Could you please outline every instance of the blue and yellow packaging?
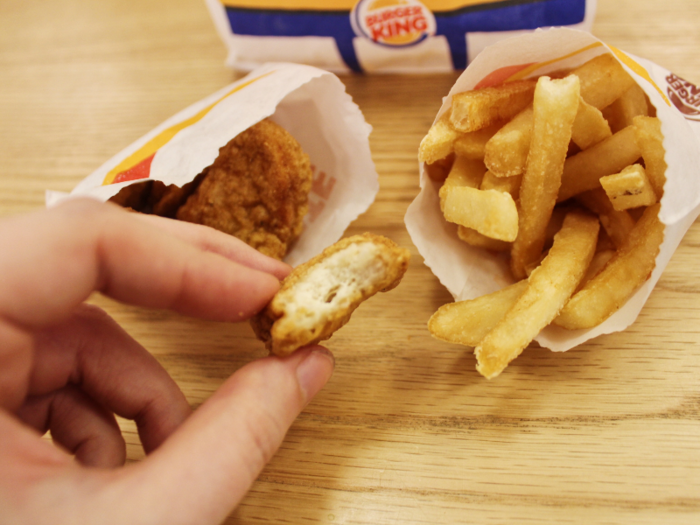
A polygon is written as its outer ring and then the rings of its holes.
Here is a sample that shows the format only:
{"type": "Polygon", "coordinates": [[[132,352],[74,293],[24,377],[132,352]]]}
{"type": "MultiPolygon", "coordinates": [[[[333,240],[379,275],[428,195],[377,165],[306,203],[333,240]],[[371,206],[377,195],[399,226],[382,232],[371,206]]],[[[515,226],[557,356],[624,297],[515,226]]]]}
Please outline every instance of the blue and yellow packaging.
{"type": "Polygon", "coordinates": [[[236,69],[250,70],[265,62],[280,61],[303,63],[336,72],[399,73],[431,73],[464,69],[482,49],[504,38],[543,27],[564,26],[589,31],[595,11],[595,0],[294,0],[207,0],[210,11],[229,51],[228,64],[236,69]]]}

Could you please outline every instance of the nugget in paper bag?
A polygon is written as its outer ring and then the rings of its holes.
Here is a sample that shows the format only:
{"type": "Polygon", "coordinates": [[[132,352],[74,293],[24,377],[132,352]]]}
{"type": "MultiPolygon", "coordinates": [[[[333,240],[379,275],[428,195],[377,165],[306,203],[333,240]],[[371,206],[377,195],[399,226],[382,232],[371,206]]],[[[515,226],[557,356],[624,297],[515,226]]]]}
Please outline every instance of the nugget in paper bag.
{"type": "Polygon", "coordinates": [[[336,75],[308,66],[278,63],[266,65],[175,115],[108,161],[80,183],[69,195],[56,192],[47,192],[48,206],[71,196],[90,196],[104,201],[119,198],[121,204],[142,211],[132,202],[144,202],[150,213],[155,208],[165,210],[158,214],[209,225],[236,235],[218,223],[232,224],[245,233],[241,238],[264,253],[283,258],[292,266],[306,261],[340,238],[348,225],[372,203],[378,190],[378,176],[371,157],[368,138],[372,130],[336,75]]]}

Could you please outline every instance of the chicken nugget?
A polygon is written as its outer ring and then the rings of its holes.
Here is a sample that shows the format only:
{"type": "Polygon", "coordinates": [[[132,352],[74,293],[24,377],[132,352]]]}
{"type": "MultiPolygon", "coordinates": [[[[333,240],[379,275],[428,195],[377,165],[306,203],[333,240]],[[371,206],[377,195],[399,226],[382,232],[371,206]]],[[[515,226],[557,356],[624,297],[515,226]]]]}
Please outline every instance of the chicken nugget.
{"type": "Polygon", "coordinates": [[[148,180],[126,186],[120,190],[117,194],[110,198],[109,201],[132,211],[143,212],[147,206],[154,180],[148,180]]]}
{"type": "Polygon", "coordinates": [[[398,246],[392,241],[382,236],[367,233],[344,239],[327,248],[320,254],[298,267],[282,281],[281,288],[265,309],[250,321],[258,338],[265,342],[266,348],[272,353],[280,356],[287,355],[299,348],[330,338],[333,333],[348,322],[354,310],[364,301],[380,291],[389,291],[398,285],[407,269],[410,257],[409,251],[398,246]]]}
{"type": "Polygon", "coordinates": [[[179,209],[196,189],[201,181],[207,175],[208,167],[190,182],[180,187],[174,184],[166,186],[161,181],[154,181],[154,183],[149,201],[150,207],[150,213],[164,217],[171,218],[175,218],[176,214],[179,209]]]}
{"type": "Polygon", "coordinates": [[[308,210],[308,196],[312,181],[312,174],[309,157],[301,148],[297,141],[283,128],[267,118],[242,132],[222,148],[213,164],[207,168],[203,178],[194,192],[178,210],[176,214],[177,219],[209,226],[237,237],[266,255],[279,259],[284,258],[290,246],[302,232],[303,218],[308,210]]]}

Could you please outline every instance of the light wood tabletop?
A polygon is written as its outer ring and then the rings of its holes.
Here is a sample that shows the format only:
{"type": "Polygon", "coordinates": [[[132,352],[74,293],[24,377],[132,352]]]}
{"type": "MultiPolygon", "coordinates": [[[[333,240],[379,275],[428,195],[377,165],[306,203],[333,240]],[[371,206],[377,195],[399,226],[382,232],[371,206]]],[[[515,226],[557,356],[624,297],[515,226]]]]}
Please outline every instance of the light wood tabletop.
{"type": "MultiPolygon", "coordinates": [[[[350,226],[347,235],[367,231],[387,235],[413,252],[409,271],[398,289],[369,300],[327,344],[337,357],[334,377],[294,423],[281,448],[226,523],[420,524],[601,523],[672,524],[700,523],[700,264],[700,226],[692,225],[635,324],[624,332],[600,337],[563,354],[531,346],[496,380],[487,381],[476,372],[472,350],[432,339],[425,324],[434,311],[452,298],[423,263],[404,226],[403,215],[418,191],[417,147],[455,78],[456,74],[419,76],[341,76],[372,128],[371,145],[381,187],[374,205],[350,226]]],[[[0,217],[43,208],[45,189],[68,191],[111,156],[183,108],[231,82],[237,75],[224,67],[225,51],[203,2],[191,0],[0,0],[0,217]]],[[[197,321],[167,312],[140,309],[95,296],[92,301],[105,309],[166,367],[194,406],[201,404],[238,368],[266,353],[249,326],[197,321]]],[[[657,63],[695,84],[700,84],[700,3],[695,0],[600,0],[592,33],[614,46],[657,63]]],[[[128,445],[129,462],[144,457],[133,424],[121,421],[128,445]]]]}

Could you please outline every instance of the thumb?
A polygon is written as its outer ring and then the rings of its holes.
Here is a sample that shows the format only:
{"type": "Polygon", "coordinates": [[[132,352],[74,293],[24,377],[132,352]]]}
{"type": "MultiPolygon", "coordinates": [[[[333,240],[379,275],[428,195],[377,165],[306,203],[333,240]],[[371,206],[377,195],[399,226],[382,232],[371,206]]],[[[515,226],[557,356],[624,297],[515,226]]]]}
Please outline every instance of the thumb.
{"type": "Polygon", "coordinates": [[[263,468],[277,450],[294,419],[331,377],[334,364],[332,354],[323,347],[315,346],[297,352],[285,358],[269,357],[250,363],[237,372],[206,402],[159,448],[143,462],[123,471],[122,487],[124,492],[114,495],[122,499],[127,491],[136,523],[219,524],[242,499],[263,468]]]}

